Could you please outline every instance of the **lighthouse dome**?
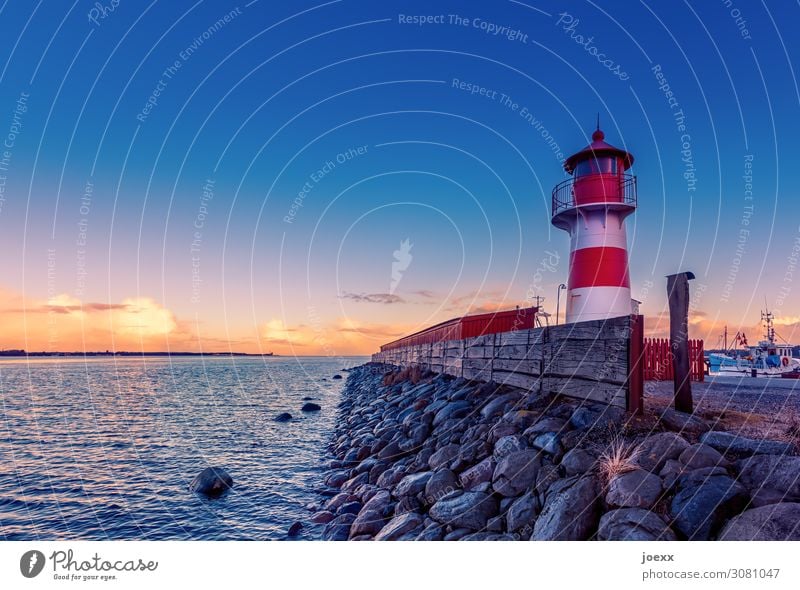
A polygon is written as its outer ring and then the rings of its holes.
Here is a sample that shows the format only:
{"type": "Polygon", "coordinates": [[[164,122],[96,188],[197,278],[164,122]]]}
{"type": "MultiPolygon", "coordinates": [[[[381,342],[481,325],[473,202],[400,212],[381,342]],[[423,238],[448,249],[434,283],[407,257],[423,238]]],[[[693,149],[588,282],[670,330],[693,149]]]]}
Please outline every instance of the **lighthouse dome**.
{"type": "Polygon", "coordinates": [[[569,174],[573,173],[578,163],[591,159],[611,156],[621,160],[622,170],[628,170],[632,165],[634,160],[633,155],[626,151],[616,147],[606,142],[604,133],[599,127],[592,133],[592,142],[583,149],[567,158],[564,164],[564,168],[569,174]]]}

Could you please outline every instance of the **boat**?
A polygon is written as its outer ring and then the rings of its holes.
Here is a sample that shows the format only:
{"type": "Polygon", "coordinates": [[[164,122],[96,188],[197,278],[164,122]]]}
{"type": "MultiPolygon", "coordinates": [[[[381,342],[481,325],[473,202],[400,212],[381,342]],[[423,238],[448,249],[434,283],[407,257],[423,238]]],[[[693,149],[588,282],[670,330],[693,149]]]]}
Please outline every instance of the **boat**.
{"type": "Polygon", "coordinates": [[[776,334],[774,328],[774,314],[768,310],[761,312],[761,318],[765,328],[765,334],[764,339],[754,346],[748,346],[746,335],[742,332],[737,332],[731,348],[727,348],[727,326],[724,335],[723,352],[711,352],[708,356],[709,373],[713,375],[746,375],[756,377],[800,378],[800,359],[792,357],[793,347],[789,344],[779,344],[776,340],[776,334]]]}

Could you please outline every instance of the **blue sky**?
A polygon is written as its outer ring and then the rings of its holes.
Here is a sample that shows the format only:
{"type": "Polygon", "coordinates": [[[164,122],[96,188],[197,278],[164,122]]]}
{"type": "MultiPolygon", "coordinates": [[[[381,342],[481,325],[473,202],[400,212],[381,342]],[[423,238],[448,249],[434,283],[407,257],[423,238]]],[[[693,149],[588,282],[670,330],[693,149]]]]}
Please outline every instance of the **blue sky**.
{"type": "MultiPolygon", "coordinates": [[[[651,331],[659,331],[666,273],[695,271],[694,334],[713,341],[722,324],[754,326],[765,297],[792,334],[800,315],[790,274],[792,248],[800,235],[799,172],[793,160],[799,129],[797,6],[782,2],[616,3],[603,9],[591,2],[548,3],[496,2],[121,2],[102,17],[94,2],[9,2],[2,4],[0,134],[8,134],[19,97],[29,95],[11,153],[0,214],[6,271],[0,281],[6,314],[67,301],[67,306],[137,306],[151,310],[158,326],[127,333],[133,338],[166,337],[175,345],[310,352],[366,352],[399,333],[472,310],[514,306],[535,290],[553,312],[556,286],[567,278],[568,236],[549,225],[550,190],[565,177],[556,150],[567,156],[587,144],[598,112],[607,140],[634,153],[640,206],[628,223],[633,296],[643,300],[651,331]],[[405,238],[413,244],[411,262],[393,291],[390,286],[393,253],[405,238]],[[535,273],[540,261],[554,252],[561,262],[555,270],[535,273]],[[54,251],[56,273],[47,274],[48,250],[54,251]],[[92,183],[91,204],[81,209],[87,183],[92,183]],[[79,247],[80,223],[85,225],[86,244],[79,247]]],[[[117,325],[130,319],[84,315],[61,327],[61,342],[101,346],[109,337],[101,330],[87,336],[87,325],[117,325]]],[[[14,321],[24,333],[8,335],[1,345],[44,341],[40,326],[28,316],[14,321]]]]}

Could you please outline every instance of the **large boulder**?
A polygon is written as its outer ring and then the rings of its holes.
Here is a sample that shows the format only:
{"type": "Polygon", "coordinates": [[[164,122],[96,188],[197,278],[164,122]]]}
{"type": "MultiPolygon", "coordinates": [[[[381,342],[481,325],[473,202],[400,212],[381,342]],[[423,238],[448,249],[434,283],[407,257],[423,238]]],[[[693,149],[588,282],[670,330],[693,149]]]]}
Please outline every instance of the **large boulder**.
{"type": "Polygon", "coordinates": [[[425,500],[428,505],[432,505],[440,499],[458,489],[458,479],[454,472],[448,469],[440,469],[434,473],[428,481],[425,488],[425,500]]]}
{"type": "Polygon", "coordinates": [[[301,411],[304,412],[313,412],[320,411],[322,407],[318,404],[311,402],[307,402],[302,406],[301,411]]]}
{"type": "Polygon", "coordinates": [[[608,512],[601,517],[597,535],[599,540],[618,541],[676,541],[676,536],[663,519],[653,512],[639,508],[623,508],[608,512]]]}
{"type": "Polygon", "coordinates": [[[701,442],[710,446],[723,453],[730,452],[739,455],[770,454],[781,455],[793,452],[793,446],[791,443],[762,439],[752,439],[727,432],[715,431],[705,433],[701,437],[701,442]]]}
{"type": "Polygon", "coordinates": [[[375,541],[385,541],[396,540],[413,531],[423,524],[424,518],[421,514],[413,512],[406,512],[406,513],[395,517],[387,524],[385,525],[375,537],[375,541]]]}
{"type": "Polygon", "coordinates": [[[519,394],[515,393],[507,393],[494,398],[485,405],[480,411],[482,418],[487,419],[493,418],[495,416],[504,413],[508,407],[519,401],[519,394]]]}
{"type": "Polygon", "coordinates": [[[504,458],[496,467],[492,478],[494,490],[499,494],[506,497],[517,496],[530,488],[535,483],[541,464],[540,454],[533,450],[525,450],[512,453],[504,458]]]}
{"type": "Polygon", "coordinates": [[[742,460],[737,463],[739,474],[738,480],[752,493],[754,506],[760,506],[782,502],[800,502],[800,457],[796,457],[773,455],[757,455],[742,460]]]}
{"type": "Polygon", "coordinates": [[[516,435],[509,435],[501,438],[494,444],[493,455],[496,461],[499,461],[514,452],[524,450],[528,448],[528,444],[522,436],[516,435]]]}
{"type": "Polygon", "coordinates": [[[609,488],[606,498],[606,503],[611,507],[624,507],[648,509],[654,506],[662,494],[662,481],[660,477],[642,469],[638,469],[616,476],[610,481],[609,488]]]}
{"type": "Polygon", "coordinates": [[[743,509],[749,498],[744,486],[725,474],[723,469],[716,467],[711,467],[695,470],[679,477],[677,482],[678,490],[670,505],[670,515],[673,520],[673,527],[690,540],[709,540],[719,529],[725,520],[743,509]]]}
{"type": "Polygon", "coordinates": [[[694,415],[677,411],[671,408],[667,408],[661,412],[659,418],[661,423],[666,427],[674,431],[683,433],[700,434],[706,432],[710,429],[709,425],[702,419],[694,415]]]}
{"type": "Polygon", "coordinates": [[[800,503],[787,502],[769,505],[748,510],[731,519],[719,535],[719,540],[734,541],[800,541],[800,503]]]}
{"type": "Polygon", "coordinates": [[[690,469],[697,469],[705,467],[724,466],[728,464],[727,460],[715,449],[708,445],[702,443],[698,443],[690,446],[681,453],[678,461],[690,469]]]}
{"type": "Polygon", "coordinates": [[[356,516],[352,514],[343,514],[330,521],[325,527],[322,536],[323,540],[334,541],[345,541],[349,539],[351,526],[356,518],[356,516]]]}
{"type": "Polygon", "coordinates": [[[577,474],[582,475],[591,471],[596,464],[597,460],[595,456],[584,450],[579,448],[574,448],[566,453],[561,460],[560,464],[563,468],[567,476],[571,476],[577,474]]]}
{"type": "Polygon", "coordinates": [[[594,475],[580,477],[576,476],[557,482],[551,486],[543,509],[536,521],[531,540],[588,540],[596,530],[599,518],[599,482],[594,475]]]}
{"type": "Polygon", "coordinates": [[[379,533],[386,523],[384,511],[368,509],[365,505],[356,517],[351,526],[349,538],[351,539],[355,537],[367,535],[373,536],[379,533]]]}
{"type": "Polygon", "coordinates": [[[541,508],[538,497],[532,492],[528,492],[514,501],[506,513],[507,528],[508,532],[515,532],[526,531],[528,535],[532,532],[533,524],[541,508]]]}
{"type": "Polygon", "coordinates": [[[634,452],[634,462],[642,468],[652,472],[658,473],[663,467],[666,461],[670,459],[678,459],[682,452],[689,447],[689,443],[683,438],[677,434],[668,432],[664,432],[650,436],[641,442],[636,448],[634,452]]]}
{"type": "Polygon", "coordinates": [[[498,507],[497,500],[492,496],[483,492],[456,492],[443,498],[434,504],[430,510],[430,517],[444,525],[449,525],[455,528],[464,528],[472,530],[480,530],[485,527],[489,518],[496,516],[498,507]]]}
{"type": "Polygon", "coordinates": [[[473,489],[485,482],[491,482],[496,464],[493,457],[488,457],[481,462],[460,474],[459,480],[463,488],[469,490],[473,489]]]}
{"type": "Polygon", "coordinates": [[[424,472],[416,473],[405,476],[397,485],[394,490],[394,494],[396,497],[413,496],[424,490],[433,473],[433,472],[428,471],[424,472]]]}
{"type": "Polygon", "coordinates": [[[233,479],[222,467],[207,467],[198,474],[192,481],[189,486],[190,490],[194,492],[210,498],[218,498],[233,487],[233,479]]]}
{"type": "Polygon", "coordinates": [[[472,403],[465,400],[459,400],[461,401],[450,402],[436,413],[433,420],[433,427],[437,426],[448,420],[461,419],[469,415],[472,408],[472,403]]]}
{"type": "Polygon", "coordinates": [[[624,410],[614,406],[581,406],[574,411],[570,418],[570,422],[576,429],[583,430],[598,428],[605,428],[614,427],[624,422],[625,416],[624,410]]]}
{"type": "Polygon", "coordinates": [[[429,458],[428,463],[429,467],[433,470],[436,470],[440,467],[447,465],[455,459],[458,455],[461,447],[457,444],[447,444],[439,449],[429,458]]]}

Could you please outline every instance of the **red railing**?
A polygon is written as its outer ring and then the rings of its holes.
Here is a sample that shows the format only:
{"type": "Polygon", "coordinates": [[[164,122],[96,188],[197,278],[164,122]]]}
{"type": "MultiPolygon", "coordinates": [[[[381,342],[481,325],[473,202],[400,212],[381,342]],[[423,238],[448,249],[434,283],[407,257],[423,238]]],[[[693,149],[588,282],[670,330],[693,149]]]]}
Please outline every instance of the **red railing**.
{"type": "MultiPolygon", "coordinates": [[[[673,380],[674,376],[670,344],[668,339],[646,338],[644,342],[644,380],[664,381],[673,380]]],[[[688,342],[689,346],[690,376],[691,381],[701,382],[704,380],[705,368],[703,340],[690,339],[688,342]]]]}

